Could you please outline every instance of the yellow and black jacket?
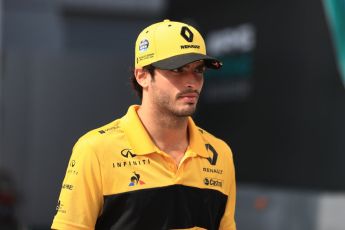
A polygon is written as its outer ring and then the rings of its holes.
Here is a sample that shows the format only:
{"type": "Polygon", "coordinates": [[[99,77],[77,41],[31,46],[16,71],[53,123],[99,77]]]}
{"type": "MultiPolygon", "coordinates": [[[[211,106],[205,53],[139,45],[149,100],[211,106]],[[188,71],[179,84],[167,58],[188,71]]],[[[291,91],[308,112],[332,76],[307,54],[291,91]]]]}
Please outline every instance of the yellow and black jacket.
{"type": "Polygon", "coordinates": [[[157,148],[146,131],[136,113],[138,106],[131,106],[125,116],[97,129],[91,131],[79,139],[74,147],[63,183],[57,207],[57,212],[52,225],[52,229],[117,229],[121,230],[144,229],[156,230],[175,229],[213,229],[236,230],[234,214],[236,195],[235,173],[231,150],[226,143],[196,126],[190,117],[188,122],[189,138],[189,146],[178,167],[170,156],[157,148]]]}

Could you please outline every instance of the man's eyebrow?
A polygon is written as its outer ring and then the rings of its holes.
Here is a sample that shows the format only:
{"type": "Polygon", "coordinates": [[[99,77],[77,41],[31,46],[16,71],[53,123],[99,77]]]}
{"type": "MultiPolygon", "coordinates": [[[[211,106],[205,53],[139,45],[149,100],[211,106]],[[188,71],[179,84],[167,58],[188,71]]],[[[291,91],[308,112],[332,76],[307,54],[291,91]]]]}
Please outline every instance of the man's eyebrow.
{"type": "Polygon", "coordinates": [[[206,67],[205,63],[203,62],[199,64],[194,68],[202,68],[206,67]]]}
{"type": "Polygon", "coordinates": [[[185,65],[180,67],[176,68],[176,70],[181,70],[187,68],[187,69],[192,68],[197,69],[202,68],[206,68],[206,66],[204,62],[203,61],[199,61],[201,62],[199,63],[194,67],[191,66],[191,63],[185,65]]]}

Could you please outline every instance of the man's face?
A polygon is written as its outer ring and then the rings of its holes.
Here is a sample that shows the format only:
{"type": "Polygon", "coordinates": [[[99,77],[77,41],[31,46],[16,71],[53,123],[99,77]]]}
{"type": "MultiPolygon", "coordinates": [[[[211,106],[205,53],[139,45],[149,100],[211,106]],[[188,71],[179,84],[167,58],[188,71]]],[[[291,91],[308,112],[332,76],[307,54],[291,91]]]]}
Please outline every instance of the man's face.
{"type": "Polygon", "coordinates": [[[154,78],[151,80],[148,95],[155,109],[157,109],[161,112],[180,117],[191,116],[195,111],[198,100],[203,84],[204,78],[203,76],[205,68],[203,61],[196,61],[174,70],[166,70],[156,69],[154,78]]]}

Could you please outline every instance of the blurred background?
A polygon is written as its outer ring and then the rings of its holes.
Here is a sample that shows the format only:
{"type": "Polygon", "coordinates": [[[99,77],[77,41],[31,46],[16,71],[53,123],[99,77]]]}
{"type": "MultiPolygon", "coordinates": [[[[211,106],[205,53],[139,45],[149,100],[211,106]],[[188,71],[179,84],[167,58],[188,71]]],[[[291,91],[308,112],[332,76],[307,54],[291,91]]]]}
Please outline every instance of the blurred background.
{"type": "Polygon", "coordinates": [[[77,139],[86,132],[109,122],[123,115],[129,105],[140,102],[131,89],[129,79],[134,57],[134,45],[137,34],[149,24],[165,19],[180,20],[193,25],[204,35],[208,48],[208,54],[218,56],[224,63],[222,70],[207,73],[205,86],[198,110],[194,118],[200,126],[228,142],[234,153],[238,190],[236,218],[239,230],[345,230],[345,224],[345,60],[345,0],[268,0],[264,1],[244,0],[220,1],[139,0],[0,0],[0,229],[19,229],[38,230],[49,229],[54,216],[60,189],[72,148],[77,139]]]}

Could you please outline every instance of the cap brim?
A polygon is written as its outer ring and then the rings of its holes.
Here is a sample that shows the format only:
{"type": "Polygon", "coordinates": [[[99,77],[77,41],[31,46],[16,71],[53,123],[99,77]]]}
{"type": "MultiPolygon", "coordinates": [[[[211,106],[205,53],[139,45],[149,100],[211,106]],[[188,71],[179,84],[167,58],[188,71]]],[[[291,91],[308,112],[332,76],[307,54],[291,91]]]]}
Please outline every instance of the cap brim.
{"type": "Polygon", "coordinates": [[[152,63],[153,66],[160,69],[166,70],[170,70],[179,68],[187,64],[200,60],[204,60],[205,66],[208,68],[217,69],[221,68],[222,64],[220,61],[210,56],[197,53],[189,53],[187,54],[183,54],[175,56],[165,59],[152,63]]]}

